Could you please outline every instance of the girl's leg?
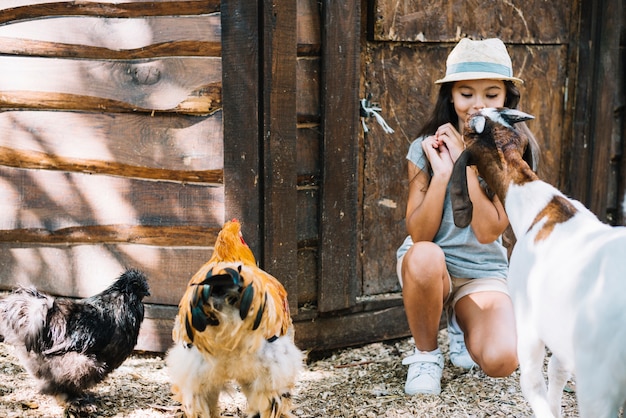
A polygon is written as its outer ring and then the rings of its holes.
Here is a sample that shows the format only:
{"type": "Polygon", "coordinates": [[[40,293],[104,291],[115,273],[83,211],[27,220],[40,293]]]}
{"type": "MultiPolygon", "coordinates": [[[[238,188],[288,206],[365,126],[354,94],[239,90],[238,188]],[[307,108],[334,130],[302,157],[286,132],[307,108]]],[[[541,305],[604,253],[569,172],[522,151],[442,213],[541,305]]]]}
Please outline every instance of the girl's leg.
{"type": "Polygon", "coordinates": [[[402,268],[403,300],[410,330],[418,350],[425,352],[435,350],[438,346],[437,339],[444,302],[450,291],[450,281],[445,262],[444,254],[440,247],[430,242],[418,242],[411,247],[404,257],[402,268]]]}
{"type": "Polygon", "coordinates": [[[445,264],[443,253],[438,246],[430,242],[421,242],[413,245],[405,255],[401,267],[401,274],[403,286],[403,297],[405,309],[411,332],[414,338],[416,346],[415,353],[403,359],[402,363],[409,366],[404,392],[410,395],[419,394],[439,394],[441,390],[441,380],[444,364],[444,360],[437,343],[439,324],[444,302],[450,291],[450,280],[445,264]]]}
{"type": "Polygon", "coordinates": [[[454,308],[458,322],[465,335],[466,345],[471,356],[487,375],[494,377],[504,377],[509,375],[518,367],[517,352],[517,339],[513,307],[511,299],[507,294],[496,291],[484,291],[482,292],[472,293],[459,299],[454,308]]]}

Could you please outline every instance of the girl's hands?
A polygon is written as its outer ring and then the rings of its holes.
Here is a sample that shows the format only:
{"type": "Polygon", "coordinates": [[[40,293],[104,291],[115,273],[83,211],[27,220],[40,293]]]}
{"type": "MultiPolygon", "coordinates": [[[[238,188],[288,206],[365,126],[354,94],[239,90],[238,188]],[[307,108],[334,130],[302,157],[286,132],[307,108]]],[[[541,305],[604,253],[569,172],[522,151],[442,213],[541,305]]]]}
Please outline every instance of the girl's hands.
{"type": "Polygon", "coordinates": [[[422,143],[422,148],[427,157],[433,172],[433,176],[444,176],[448,179],[450,177],[454,163],[451,157],[448,149],[444,142],[435,135],[433,135],[424,139],[422,143]]]}
{"type": "Polygon", "coordinates": [[[452,171],[454,163],[464,148],[464,143],[461,134],[456,130],[452,124],[448,123],[439,127],[434,135],[427,137],[422,143],[422,147],[429,161],[434,174],[436,175],[440,174],[449,177],[452,171]]]}
{"type": "Polygon", "coordinates": [[[438,128],[435,134],[435,136],[440,142],[444,143],[448,150],[453,162],[457,160],[459,156],[462,152],[464,150],[465,146],[462,136],[457,130],[451,123],[446,123],[438,128]]]}

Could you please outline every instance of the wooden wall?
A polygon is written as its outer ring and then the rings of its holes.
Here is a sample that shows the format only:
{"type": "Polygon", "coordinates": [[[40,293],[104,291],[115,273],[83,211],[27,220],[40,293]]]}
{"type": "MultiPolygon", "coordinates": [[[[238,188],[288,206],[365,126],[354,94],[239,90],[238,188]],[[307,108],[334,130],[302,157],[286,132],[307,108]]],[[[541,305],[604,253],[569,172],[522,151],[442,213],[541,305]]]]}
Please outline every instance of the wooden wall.
{"type": "MultiPolygon", "coordinates": [[[[224,222],[223,137],[221,102],[221,45],[219,1],[93,2],[47,2],[27,0],[4,0],[0,5],[0,248],[1,287],[31,283],[49,292],[70,296],[86,296],[105,288],[126,267],[142,268],[149,277],[152,295],[143,337],[164,321],[160,338],[167,340],[170,315],[163,319],[161,306],[176,305],[190,275],[208,258],[218,230],[224,222]]],[[[142,340],[139,347],[148,347],[153,343],[142,340]]]]}
{"type": "Polygon", "coordinates": [[[516,74],[524,79],[522,108],[537,117],[530,125],[542,146],[541,176],[592,207],[604,220],[624,223],[623,103],[624,13],[621,0],[540,1],[344,0],[169,0],[83,1],[5,0],[0,3],[0,289],[29,282],[55,294],[82,297],[103,289],[127,266],[146,270],[152,289],[138,350],[165,351],[169,346],[172,319],[187,280],[210,255],[217,232],[227,218],[241,219],[243,232],[261,266],[279,278],[288,289],[298,345],[304,349],[324,349],[406,336],[408,331],[395,270],[395,250],[405,237],[406,153],[432,103],[436,88],[432,83],[445,72],[445,57],[461,37],[500,37],[507,43],[516,74]],[[372,118],[364,121],[371,130],[365,134],[359,122],[358,100],[370,95],[395,133],[386,135],[372,118]]]}

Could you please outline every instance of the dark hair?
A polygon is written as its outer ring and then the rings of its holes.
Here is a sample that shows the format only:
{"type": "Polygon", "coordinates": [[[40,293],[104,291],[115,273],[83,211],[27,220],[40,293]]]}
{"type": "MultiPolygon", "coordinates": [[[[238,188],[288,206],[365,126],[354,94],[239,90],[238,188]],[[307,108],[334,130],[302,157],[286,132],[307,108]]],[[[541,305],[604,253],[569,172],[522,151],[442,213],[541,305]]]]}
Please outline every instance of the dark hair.
{"type": "MultiPolygon", "coordinates": [[[[458,128],[462,129],[462,127],[457,127],[458,121],[458,116],[452,102],[452,88],[455,82],[449,82],[441,84],[434,110],[430,117],[422,127],[417,136],[418,137],[433,135],[440,126],[449,123],[458,128]]],[[[520,91],[513,81],[503,79],[505,87],[505,98],[504,107],[518,109],[521,96],[520,91]]],[[[537,172],[540,152],[538,142],[524,121],[516,124],[516,128],[525,134],[528,138],[533,156],[534,167],[530,167],[537,172]]]]}
{"type": "MultiPolygon", "coordinates": [[[[441,84],[434,110],[430,117],[419,132],[417,137],[433,135],[440,126],[445,124],[450,123],[457,127],[458,121],[458,116],[452,102],[452,88],[455,82],[448,82],[441,84]]],[[[520,99],[520,92],[516,85],[511,80],[503,80],[506,92],[504,106],[510,108],[517,109],[520,99]]]]}

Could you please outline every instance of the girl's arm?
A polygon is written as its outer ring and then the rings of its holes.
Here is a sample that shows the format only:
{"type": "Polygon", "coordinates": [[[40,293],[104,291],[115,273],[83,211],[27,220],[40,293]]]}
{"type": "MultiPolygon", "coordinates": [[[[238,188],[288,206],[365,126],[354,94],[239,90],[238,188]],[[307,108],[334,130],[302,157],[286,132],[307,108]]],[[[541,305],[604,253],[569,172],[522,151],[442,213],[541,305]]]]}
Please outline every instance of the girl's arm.
{"type": "Polygon", "coordinates": [[[431,180],[429,175],[417,167],[416,165],[409,161],[408,166],[409,192],[407,203],[406,220],[406,228],[411,237],[413,242],[426,241],[432,241],[439,229],[442,217],[446,187],[449,179],[442,175],[434,175],[431,180]]]}
{"type": "Polygon", "coordinates": [[[489,199],[485,191],[480,185],[475,167],[468,167],[467,178],[469,194],[473,205],[473,209],[471,226],[479,242],[484,243],[490,243],[497,239],[505,230],[509,223],[506,213],[503,206],[498,197],[494,195],[493,199],[489,199]]]}

